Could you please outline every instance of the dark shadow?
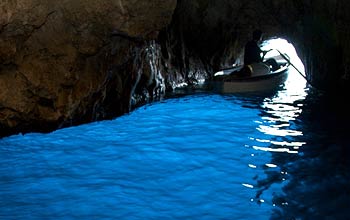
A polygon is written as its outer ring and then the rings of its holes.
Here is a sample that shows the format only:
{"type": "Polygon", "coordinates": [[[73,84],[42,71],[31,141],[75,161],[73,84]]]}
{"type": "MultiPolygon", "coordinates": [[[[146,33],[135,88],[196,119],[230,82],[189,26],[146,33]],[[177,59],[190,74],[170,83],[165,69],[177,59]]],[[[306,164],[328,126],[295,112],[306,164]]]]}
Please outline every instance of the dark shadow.
{"type": "MultiPolygon", "coordinates": [[[[280,171],[274,171],[266,170],[267,178],[257,180],[258,190],[256,196],[258,199],[264,191],[269,189],[271,185],[285,183],[282,189],[282,193],[276,193],[273,197],[273,203],[275,207],[271,220],[279,220],[284,219],[288,220],[295,219],[318,220],[327,219],[346,220],[350,218],[350,212],[349,208],[350,200],[350,172],[349,127],[350,119],[348,114],[340,104],[329,97],[310,91],[305,100],[294,104],[302,107],[302,112],[294,121],[290,121],[290,129],[296,130],[302,132],[303,136],[293,137],[284,137],[277,141],[296,142],[301,142],[306,143],[299,149],[297,154],[288,154],[284,153],[276,154],[272,154],[272,164],[276,164],[280,169],[280,171]]],[[[265,109],[262,113],[265,115],[269,115],[269,109],[265,109]]],[[[276,147],[272,145],[271,148],[276,147]]]]}

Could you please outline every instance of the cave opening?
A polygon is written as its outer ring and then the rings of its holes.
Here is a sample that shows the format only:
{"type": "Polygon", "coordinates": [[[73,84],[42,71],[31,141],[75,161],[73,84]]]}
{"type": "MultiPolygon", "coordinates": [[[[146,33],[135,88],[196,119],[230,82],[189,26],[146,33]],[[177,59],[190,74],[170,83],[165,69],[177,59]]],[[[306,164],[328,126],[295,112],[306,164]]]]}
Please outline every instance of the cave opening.
{"type": "Polygon", "coordinates": [[[269,39],[264,41],[261,46],[262,50],[266,50],[273,49],[269,52],[268,52],[265,58],[271,57],[278,56],[280,52],[287,55],[289,59],[289,60],[294,67],[295,65],[294,69],[297,69],[299,73],[304,75],[302,76],[305,77],[305,69],[302,61],[299,57],[297,53],[293,44],[282,38],[272,38],[274,39],[269,39]]]}
{"type": "Polygon", "coordinates": [[[280,57],[280,59],[286,59],[292,65],[290,65],[288,77],[284,85],[285,89],[286,89],[292,92],[301,92],[303,93],[306,88],[307,90],[307,81],[304,64],[298,55],[295,48],[293,44],[282,38],[273,38],[264,41],[261,46],[262,50],[266,50],[273,49],[265,55],[265,59],[268,59],[270,57],[280,57]],[[287,56],[285,57],[279,56],[281,52],[287,56]]]}
{"type": "MultiPolygon", "coordinates": [[[[308,93],[308,86],[309,84],[306,77],[304,64],[298,55],[295,48],[293,44],[282,38],[272,38],[274,39],[269,39],[263,42],[261,46],[261,50],[272,50],[266,54],[265,58],[267,59],[271,57],[280,57],[280,59],[286,59],[290,64],[288,72],[288,77],[283,85],[283,89],[278,92],[271,100],[265,100],[264,104],[272,108],[273,109],[275,105],[283,100],[284,103],[288,103],[292,105],[298,100],[300,101],[305,99],[308,93]],[[285,55],[287,56],[281,56],[281,53],[285,55]]],[[[283,118],[287,115],[283,115],[282,118],[283,118]]]]}
{"type": "Polygon", "coordinates": [[[273,49],[267,53],[265,57],[265,59],[267,59],[271,57],[279,57],[279,59],[281,59],[285,60],[291,64],[289,70],[289,81],[294,81],[295,86],[296,85],[300,85],[304,87],[306,86],[307,82],[306,73],[305,68],[303,62],[297,53],[296,49],[295,49],[294,45],[287,40],[283,38],[272,38],[264,41],[261,46],[262,50],[268,50],[273,49]],[[285,57],[280,56],[280,52],[281,53],[287,56],[285,57]]]}
{"type": "MultiPolygon", "coordinates": [[[[307,91],[309,84],[306,75],[305,67],[296,50],[293,44],[286,39],[280,38],[274,37],[276,38],[268,38],[261,42],[260,47],[262,51],[267,51],[264,57],[264,61],[266,65],[267,64],[265,61],[270,59],[274,59],[280,65],[284,66],[289,62],[287,78],[284,82],[279,82],[279,86],[290,93],[303,93],[307,91]]],[[[230,81],[231,80],[230,76],[233,79],[239,77],[243,77],[243,82],[245,77],[244,72],[244,50],[242,50],[233,63],[231,67],[222,68],[221,70],[214,73],[214,79],[220,77],[226,77],[226,80],[230,81]],[[232,75],[235,74],[236,76],[232,75]]],[[[262,91],[269,88],[270,84],[268,83],[261,83],[261,86],[255,83],[252,83],[244,83],[246,87],[244,89],[257,92],[262,91]]],[[[250,71],[254,71],[254,68],[257,68],[257,73],[251,72],[248,74],[253,74],[253,78],[260,75],[259,71],[262,71],[254,64],[253,66],[249,65],[250,71]]],[[[274,79],[270,78],[271,84],[275,84],[274,79]]],[[[273,68],[270,64],[271,71],[273,68]]],[[[241,90],[237,89],[237,91],[242,92],[241,90]]],[[[280,70],[272,70],[277,72],[280,70]]]]}

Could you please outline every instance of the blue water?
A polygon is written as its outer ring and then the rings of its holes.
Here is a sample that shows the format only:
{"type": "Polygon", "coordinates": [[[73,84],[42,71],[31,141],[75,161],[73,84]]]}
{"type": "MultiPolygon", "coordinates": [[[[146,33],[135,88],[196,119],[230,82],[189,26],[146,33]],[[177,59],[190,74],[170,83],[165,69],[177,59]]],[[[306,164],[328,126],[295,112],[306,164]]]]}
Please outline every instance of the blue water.
{"type": "Polygon", "coordinates": [[[298,74],[293,73],[281,90],[269,95],[225,95],[206,93],[193,94],[170,98],[141,107],[128,114],[114,120],[104,121],[63,129],[47,134],[34,133],[23,135],[16,135],[0,139],[0,219],[143,219],[196,219],[200,220],[235,219],[249,220],[284,219],[348,219],[350,184],[346,128],[337,123],[335,115],[330,119],[322,120],[330,111],[319,111],[317,95],[312,93],[298,74]]]}

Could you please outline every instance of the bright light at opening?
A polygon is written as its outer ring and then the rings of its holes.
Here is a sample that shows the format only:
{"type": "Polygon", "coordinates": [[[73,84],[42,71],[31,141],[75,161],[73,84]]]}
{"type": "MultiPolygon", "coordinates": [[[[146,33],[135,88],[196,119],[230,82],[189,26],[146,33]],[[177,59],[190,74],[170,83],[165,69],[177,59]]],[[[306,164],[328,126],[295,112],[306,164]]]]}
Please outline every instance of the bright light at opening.
{"type": "Polygon", "coordinates": [[[302,62],[298,56],[295,49],[293,45],[286,40],[279,38],[273,39],[263,42],[261,49],[265,50],[274,49],[266,54],[266,58],[275,56],[279,54],[279,52],[283,53],[288,55],[290,63],[292,64],[289,69],[289,73],[287,81],[285,83],[285,89],[288,91],[284,95],[280,94],[282,97],[280,98],[292,98],[296,94],[303,96],[306,95],[305,92],[306,85],[307,83],[305,79],[305,70],[304,66],[302,62]]]}
{"type": "Polygon", "coordinates": [[[279,38],[275,39],[273,39],[263,42],[262,47],[261,45],[262,50],[265,50],[274,49],[272,50],[266,54],[265,58],[273,57],[279,55],[279,51],[283,53],[288,55],[290,59],[290,61],[298,70],[299,71],[305,75],[305,71],[304,66],[302,62],[298,56],[295,49],[293,45],[291,44],[286,40],[279,38]]]}

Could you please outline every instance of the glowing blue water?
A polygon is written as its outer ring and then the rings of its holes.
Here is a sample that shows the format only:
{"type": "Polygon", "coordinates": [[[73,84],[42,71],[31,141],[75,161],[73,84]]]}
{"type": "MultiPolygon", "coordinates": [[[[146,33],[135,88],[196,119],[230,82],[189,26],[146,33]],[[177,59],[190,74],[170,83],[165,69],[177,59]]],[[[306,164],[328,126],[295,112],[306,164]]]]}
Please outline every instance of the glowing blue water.
{"type": "MultiPolygon", "coordinates": [[[[18,135],[0,139],[0,219],[172,219],[248,219],[323,219],[322,216],[332,216],[327,219],[342,219],[346,217],[349,191],[347,169],[333,162],[327,162],[333,153],[339,156],[334,149],[343,149],[338,147],[321,151],[319,146],[326,138],[328,134],[318,134],[314,127],[308,123],[308,117],[302,118],[304,100],[306,96],[305,82],[291,85],[287,82],[284,89],[274,95],[266,97],[207,94],[198,94],[169,99],[142,107],[125,116],[109,121],[105,121],[59,130],[49,134],[36,134],[18,135]],[[335,201],[340,201],[344,209],[340,209],[335,201]]],[[[339,146],[337,140],[328,144],[339,146]]]]}
{"type": "Polygon", "coordinates": [[[234,98],[215,95],[202,95],[168,100],[141,108],[130,114],[112,121],[106,121],[57,131],[50,134],[30,134],[23,136],[15,136],[1,140],[1,204],[3,216],[49,218],[69,217],[84,218],[97,218],[112,217],[120,219],[169,218],[219,219],[234,216],[260,216],[265,214],[265,208],[260,208],[251,199],[255,197],[255,191],[243,184],[255,185],[254,176],[263,174],[261,169],[252,169],[247,165],[252,164],[260,168],[269,162],[269,157],[255,155],[256,151],[250,147],[255,141],[249,138],[261,136],[257,130],[258,110],[241,106],[246,102],[234,98]],[[251,213],[251,208],[256,208],[257,212],[251,213]]]}

